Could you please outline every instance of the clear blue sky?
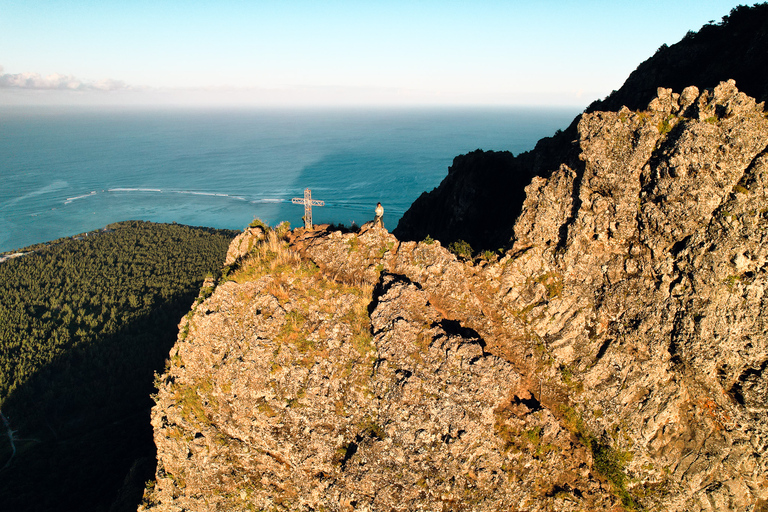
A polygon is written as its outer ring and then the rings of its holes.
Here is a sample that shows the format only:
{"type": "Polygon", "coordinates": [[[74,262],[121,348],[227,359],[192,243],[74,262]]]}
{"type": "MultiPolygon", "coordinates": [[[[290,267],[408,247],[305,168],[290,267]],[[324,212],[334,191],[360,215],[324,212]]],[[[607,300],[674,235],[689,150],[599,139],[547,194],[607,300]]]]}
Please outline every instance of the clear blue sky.
{"type": "Polygon", "coordinates": [[[585,105],[621,86],[628,74],[663,43],[672,44],[712,19],[718,21],[738,3],[730,0],[603,0],[475,1],[428,0],[386,1],[348,0],[219,1],[171,0],[0,0],[0,104],[28,101],[117,102],[161,101],[246,103],[269,105],[354,104],[585,105]],[[38,90],[51,87],[78,89],[72,92],[38,90]]]}

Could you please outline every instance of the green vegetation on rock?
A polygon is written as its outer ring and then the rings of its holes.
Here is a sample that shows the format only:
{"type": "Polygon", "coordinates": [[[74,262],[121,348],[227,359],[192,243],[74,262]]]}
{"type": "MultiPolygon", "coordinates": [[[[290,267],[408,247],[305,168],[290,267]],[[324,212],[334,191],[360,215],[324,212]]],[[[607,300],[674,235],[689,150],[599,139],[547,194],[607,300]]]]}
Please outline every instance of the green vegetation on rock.
{"type": "Polygon", "coordinates": [[[459,240],[448,245],[448,250],[461,259],[470,260],[472,259],[473,250],[469,243],[463,240],[459,240]]]}

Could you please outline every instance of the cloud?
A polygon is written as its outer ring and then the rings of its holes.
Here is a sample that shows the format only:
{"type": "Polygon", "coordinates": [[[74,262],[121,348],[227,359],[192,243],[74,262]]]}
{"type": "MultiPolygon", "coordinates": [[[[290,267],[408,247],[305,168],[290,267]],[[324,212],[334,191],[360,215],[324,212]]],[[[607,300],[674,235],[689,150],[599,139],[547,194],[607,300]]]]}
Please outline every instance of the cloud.
{"type": "Polygon", "coordinates": [[[45,76],[32,72],[28,72],[13,74],[4,74],[2,66],[0,66],[0,88],[51,90],[92,91],[109,91],[129,88],[124,82],[110,79],[107,79],[94,82],[88,82],[82,81],[71,75],[61,75],[57,73],[45,76]]]}

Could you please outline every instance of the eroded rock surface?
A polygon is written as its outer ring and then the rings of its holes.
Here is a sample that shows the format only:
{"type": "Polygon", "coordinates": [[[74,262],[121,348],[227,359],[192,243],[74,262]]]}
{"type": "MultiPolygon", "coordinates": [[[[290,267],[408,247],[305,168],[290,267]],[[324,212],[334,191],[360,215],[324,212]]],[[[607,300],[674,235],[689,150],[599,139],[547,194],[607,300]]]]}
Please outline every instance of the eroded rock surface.
{"type": "Polygon", "coordinates": [[[228,249],[225,260],[225,266],[232,266],[241,262],[242,259],[249,255],[258,241],[264,238],[264,231],[261,227],[247,228],[233,240],[228,249]]]}
{"type": "Polygon", "coordinates": [[[579,124],[578,155],[530,182],[511,249],[500,258],[463,262],[436,243],[401,242],[379,227],[352,233],[295,230],[288,245],[273,234],[255,244],[228,281],[221,284],[185,318],[160,386],[152,419],[158,451],[157,481],[142,508],[161,511],[216,510],[766,510],[768,497],[768,424],[768,346],[765,291],[768,286],[768,124],[762,107],[727,81],[713,90],[660,91],[647,110],[583,114],[579,124]]]}

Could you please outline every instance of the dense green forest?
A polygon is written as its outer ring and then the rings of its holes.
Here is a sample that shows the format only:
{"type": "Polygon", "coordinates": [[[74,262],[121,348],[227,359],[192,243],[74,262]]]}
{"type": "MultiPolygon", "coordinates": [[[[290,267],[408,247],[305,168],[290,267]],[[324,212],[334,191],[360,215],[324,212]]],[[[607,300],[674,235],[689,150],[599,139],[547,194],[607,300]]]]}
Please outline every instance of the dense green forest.
{"type": "Polygon", "coordinates": [[[178,322],[190,307],[206,275],[219,273],[229,242],[237,232],[133,221],[110,225],[104,230],[23,249],[26,255],[0,262],[0,412],[0,501],[2,510],[136,510],[144,480],[153,477],[154,451],[149,416],[154,372],[162,371],[164,361],[176,338],[178,322]]]}

